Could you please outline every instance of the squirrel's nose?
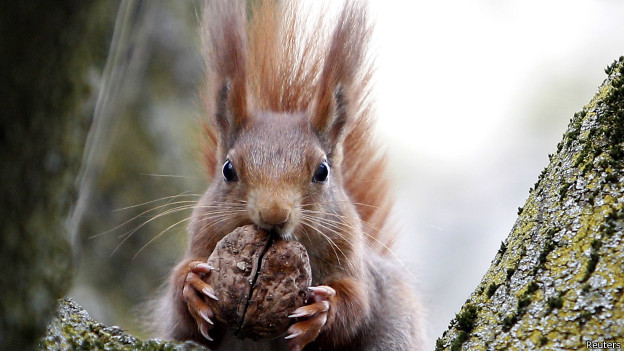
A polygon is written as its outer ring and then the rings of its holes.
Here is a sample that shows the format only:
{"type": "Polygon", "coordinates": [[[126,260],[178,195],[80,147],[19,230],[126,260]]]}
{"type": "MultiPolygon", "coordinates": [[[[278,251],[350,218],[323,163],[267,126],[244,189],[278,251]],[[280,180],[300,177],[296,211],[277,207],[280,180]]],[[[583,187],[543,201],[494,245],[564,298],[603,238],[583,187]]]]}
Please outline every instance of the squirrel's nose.
{"type": "Polygon", "coordinates": [[[265,207],[260,209],[260,216],[263,222],[270,225],[280,225],[285,223],[288,221],[290,214],[289,210],[275,203],[270,206],[265,207]]]}

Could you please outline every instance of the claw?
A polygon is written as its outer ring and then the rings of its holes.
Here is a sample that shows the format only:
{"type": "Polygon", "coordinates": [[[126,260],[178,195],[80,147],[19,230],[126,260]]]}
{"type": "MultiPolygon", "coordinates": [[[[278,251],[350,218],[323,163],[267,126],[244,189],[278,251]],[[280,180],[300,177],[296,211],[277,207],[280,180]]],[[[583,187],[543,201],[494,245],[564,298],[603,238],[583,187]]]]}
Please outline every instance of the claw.
{"type": "Polygon", "coordinates": [[[308,288],[311,293],[312,297],[319,301],[319,297],[323,299],[326,299],[335,296],[336,293],[334,289],[328,286],[318,286],[316,287],[310,287],[308,288]]]}
{"type": "Polygon", "coordinates": [[[184,280],[182,291],[182,296],[190,315],[195,321],[199,331],[207,341],[213,341],[208,332],[214,327],[214,322],[210,319],[214,317],[214,313],[210,305],[211,300],[218,300],[212,287],[204,281],[204,277],[211,272],[214,268],[206,263],[201,261],[193,261],[188,264],[186,276],[184,280]]]}
{"type": "Polygon", "coordinates": [[[205,324],[201,324],[199,328],[199,329],[201,333],[204,337],[205,338],[209,341],[213,341],[213,339],[209,336],[208,331],[208,329],[206,325],[205,324]]]}
{"type": "Polygon", "coordinates": [[[214,267],[206,263],[199,263],[195,268],[195,269],[204,273],[210,273],[213,269],[214,271],[214,267]]]}
{"type": "Polygon", "coordinates": [[[289,347],[289,351],[300,351],[307,345],[315,340],[321,331],[327,320],[332,298],[337,294],[334,289],[328,286],[319,286],[309,288],[310,294],[307,305],[297,308],[288,318],[303,318],[288,329],[288,335],[284,338],[288,341],[289,347]]]}
{"type": "Polygon", "coordinates": [[[297,332],[290,334],[283,338],[286,340],[292,339],[302,334],[302,332],[301,331],[297,331],[297,332]]]}
{"type": "Polygon", "coordinates": [[[214,291],[212,288],[204,288],[201,290],[203,294],[216,301],[219,301],[219,299],[215,296],[214,291]]]}
{"type": "Polygon", "coordinates": [[[310,317],[316,314],[321,313],[327,312],[329,310],[330,306],[329,302],[325,300],[321,300],[321,301],[313,303],[309,305],[303,306],[295,310],[294,313],[287,317],[291,318],[310,317]]]}
{"type": "Polygon", "coordinates": [[[208,323],[211,325],[214,325],[213,321],[210,319],[209,314],[213,314],[211,313],[207,313],[209,312],[205,309],[203,309],[199,311],[200,316],[208,323]]]}
{"type": "Polygon", "coordinates": [[[328,289],[318,286],[320,287],[309,287],[308,289],[312,292],[316,294],[327,295],[330,293],[328,289]]]}
{"type": "Polygon", "coordinates": [[[288,316],[288,318],[299,318],[305,316],[306,314],[302,312],[300,312],[296,313],[298,312],[294,313],[288,316]]]}

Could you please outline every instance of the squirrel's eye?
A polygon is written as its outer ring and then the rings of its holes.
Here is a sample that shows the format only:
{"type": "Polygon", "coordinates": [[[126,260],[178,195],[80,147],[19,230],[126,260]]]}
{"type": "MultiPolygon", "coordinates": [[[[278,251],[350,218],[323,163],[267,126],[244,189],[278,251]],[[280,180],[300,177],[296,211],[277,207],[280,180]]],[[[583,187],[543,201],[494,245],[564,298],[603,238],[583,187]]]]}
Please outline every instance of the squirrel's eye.
{"type": "Polygon", "coordinates": [[[313,181],[316,182],[325,182],[329,176],[330,170],[328,163],[324,160],[318,167],[315,172],[313,177],[313,181]]]}
{"type": "Polygon", "coordinates": [[[222,170],[223,177],[225,181],[230,182],[237,181],[238,179],[236,172],[232,163],[229,159],[227,159],[224,164],[222,170]]]}

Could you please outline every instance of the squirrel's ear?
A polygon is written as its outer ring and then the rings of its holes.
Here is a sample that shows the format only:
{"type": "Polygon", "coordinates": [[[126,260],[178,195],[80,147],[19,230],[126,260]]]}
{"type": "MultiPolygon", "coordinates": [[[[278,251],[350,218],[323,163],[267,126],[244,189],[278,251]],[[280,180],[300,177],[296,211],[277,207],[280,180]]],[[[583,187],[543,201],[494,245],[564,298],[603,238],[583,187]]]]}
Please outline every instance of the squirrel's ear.
{"type": "Polygon", "coordinates": [[[330,148],[334,148],[338,143],[342,141],[348,119],[348,108],[343,88],[342,86],[338,86],[333,94],[331,102],[325,104],[326,108],[322,108],[316,111],[312,119],[312,125],[323,143],[330,148]]]}
{"type": "Polygon", "coordinates": [[[217,103],[217,107],[215,117],[215,125],[224,148],[227,149],[237,133],[243,126],[247,117],[245,96],[232,88],[232,84],[229,80],[225,80],[222,84],[218,92],[217,103]]]}

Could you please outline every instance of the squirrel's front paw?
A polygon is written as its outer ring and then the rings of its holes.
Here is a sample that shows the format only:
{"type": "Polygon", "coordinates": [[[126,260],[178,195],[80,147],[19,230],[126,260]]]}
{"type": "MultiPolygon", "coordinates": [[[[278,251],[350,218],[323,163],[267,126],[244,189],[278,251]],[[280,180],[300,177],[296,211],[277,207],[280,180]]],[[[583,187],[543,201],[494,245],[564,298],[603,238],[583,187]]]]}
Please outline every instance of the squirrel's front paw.
{"type": "Polygon", "coordinates": [[[210,285],[204,282],[203,277],[211,272],[213,267],[202,261],[193,261],[188,264],[189,271],[186,276],[184,283],[182,295],[187,306],[189,312],[196,322],[200,332],[208,341],[214,340],[209,336],[208,331],[213,328],[213,321],[210,319],[214,317],[213,309],[207,304],[212,300],[219,300],[214,294],[214,291],[210,285]]]}
{"type": "Polygon", "coordinates": [[[284,338],[289,340],[289,345],[290,351],[300,351],[308,344],[316,339],[327,320],[328,311],[331,307],[333,299],[336,293],[334,289],[328,286],[320,286],[316,287],[309,287],[310,295],[308,300],[309,304],[296,309],[293,314],[288,317],[293,318],[302,318],[303,320],[292,325],[288,330],[288,335],[284,338]]]}

